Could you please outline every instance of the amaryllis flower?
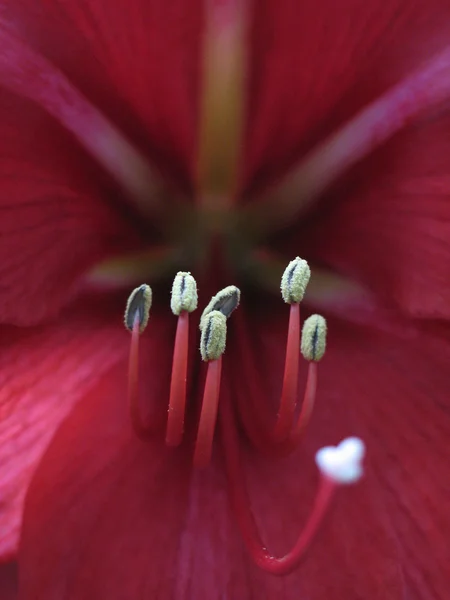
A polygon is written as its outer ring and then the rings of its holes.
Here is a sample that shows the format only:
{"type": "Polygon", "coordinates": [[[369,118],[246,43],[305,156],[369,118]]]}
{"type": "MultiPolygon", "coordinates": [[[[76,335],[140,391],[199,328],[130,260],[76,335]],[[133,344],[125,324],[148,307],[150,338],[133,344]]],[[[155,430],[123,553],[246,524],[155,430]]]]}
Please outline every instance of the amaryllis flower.
{"type": "MultiPolygon", "coordinates": [[[[16,0],[0,4],[1,215],[0,315],[2,320],[0,458],[0,551],[6,559],[19,550],[21,600],[151,599],[445,598],[448,590],[448,473],[450,318],[449,183],[450,7],[445,0],[275,2],[120,0],[16,0]],[[298,323],[305,259],[313,271],[301,314],[322,313],[328,320],[327,351],[318,367],[301,368],[297,391],[298,323]],[[363,439],[366,446],[365,476],[355,485],[333,493],[337,479],[357,479],[362,466],[357,459],[350,474],[334,450],[317,450],[356,435],[340,448],[361,460],[363,439]],[[198,283],[199,309],[187,316],[184,292],[189,271],[198,283]],[[227,286],[240,288],[215,303],[198,336],[200,314],[212,296],[227,286]],[[150,318],[143,332],[150,289],[141,286],[130,301],[123,327],[123,308],[132,289],[145,283],[152,287],[150,318]],[[179,318],[170,311],[172,279],[181,272],[172,300],[179,318]],[[292,259],[283,287],[284,303],[279,292],[281,274],[292,259]]],[[[323,338],[315,316],[305,356],[314,360],[323,338]]]]}

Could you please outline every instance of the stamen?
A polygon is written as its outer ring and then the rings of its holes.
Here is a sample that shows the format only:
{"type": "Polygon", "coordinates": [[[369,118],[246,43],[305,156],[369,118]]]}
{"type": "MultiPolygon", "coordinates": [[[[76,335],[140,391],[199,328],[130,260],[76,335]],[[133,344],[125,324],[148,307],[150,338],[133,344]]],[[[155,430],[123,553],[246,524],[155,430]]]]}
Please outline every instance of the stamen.
{"type": "Polygon", "coordinates": [[[133,428],[138,437],[143,438],[147,437],[149,432],[149,427],[143,423],[140,413],[139,405],[138,384],[139,356],[139,339],[140,335],[144,330],[148,322],[152,298],[151,288],[148,285],[144,284],[134,290],[129,297],[126,308],[124,319],[125,325],[132,333],[130,349],[128,379],[128,403],[130,412],[130,416],[133,428]]]}
{"type": "Polygon", "coordinates": [[[227,320],[233,311],[237,308],[240,298],[240,290],[234,286],[228,286],[213,296],[211,300],[203,312],[200,322],[201,338],[200,351],[203,360],[208,362],[208,366],[197,437],[194,455],[194,466],[203,467],[210,463],[213,439],[217,417],[222,365],[222,356],[225,350],[226,342],[227,320]]]}
{"type": "Polygon", "coordinates": [[[314,504],[309,518],[303,530],[292,549],[282,557],[276,557],[270,554],[260,536],[259,531],[250,507],[251,506],[241,469],[238,440],[234,417],[229,399],[226,398],[221,411],[221,429],[224,446],[227,474],[229,482],[230,498],[246,546],[255,564],[263,570],[275,575],[285,575],[293,571],[306,556],[327,513],[337,487],[341,484],[356,482],[362,474],[361,462],[364,452],[364,444],[357,438],[347,438],[336,448],[323,448],[316,454],[316,461],[322,476],[314,504]]]}
{"type": "MultiPolygon", "coordinates": [[[[314,407],[317,385],[317,363],[324,355],[326,344],[326,320],[319,315],[313,315],[306,320],[302,336],[302,352],[309,364],[305,391],[298,418],[294,419],[297,407],[298,365],[300,326],[300,306],[295,301],[291,306],[283,383],[279,410],[275,426],[271,426],[272,417],[267,409],[260,402],[256,403],[254,399],[259,397],[260,392],[254,389],[247,391],[248,396],[238,403],[239,415],[249,439],[260,452],[276,456],[284,456],[293,452],[300,442],[308,424],[314,407]]],[[[303,296],[306,286],[305,280],[298,276],[299,272],[295,273],[296,268],[301,268],[305,278],[309,276],[307,262],[297,257],[285,270],[282,280],[282,296],[289,302],[303,296]],[[298,285],[293,283],[297,277],[298,285]]],[[[254,375],[247,378],[250,384],[260,377],[253,359],[253,348],[248,344],[246,335],[241,332],[239,348],[242,354],[241,359],[246,371],[252,371],[254,375]]],[[[241,331],[243,327],[242,318],[237,318],[237,326],[241,331]]]]}
{"type": "Polygon", "coordinates": [[[281,290],[284,301],[291,305],[286,350],[285,365],[282,390],[280,402],[280,407],[274,432],[275,441],[281,441],[287,437],[292,427],[295,412],[298,383],[299,355],[298,349],[300,334],[300,308],[299,303],[303,299],[310,277],[310,269],[306,260],[296,257],[285,270],[281,282],[281,290]]]}
{"type": "Polygon", "coordinates": [[[166,437],[166,444],[170,446],[177,446],[181,443],[183,435],[186,398],[186,391],[189,333],[189,313],[194,311],[197,307],[197,286],[195,280],[189,272],[178,272],[173,283],[171,301],[171,308],[173,313],[178,316],[178,321],[174,347],[170,393],[166,437]]]}

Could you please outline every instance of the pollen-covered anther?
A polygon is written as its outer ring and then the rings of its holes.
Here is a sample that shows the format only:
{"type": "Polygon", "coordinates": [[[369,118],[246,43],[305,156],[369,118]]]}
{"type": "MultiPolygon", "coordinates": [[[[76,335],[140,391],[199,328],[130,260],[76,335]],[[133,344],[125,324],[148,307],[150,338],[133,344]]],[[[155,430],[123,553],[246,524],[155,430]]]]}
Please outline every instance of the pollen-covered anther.
{"type": "Polygon", "coordinates": [[[152,291],[149,285],[143,283],[142,285],[134,289],[130,295],[127,302],[124,318],[125,327],[132,333],[134,326],[136,319],[139,325],[139,332],[142,333],[145,329],[147,325],[152,301],[152,291]]]}
{"type": "Polygon", "coordinates": [[[200,350],[203,361],[211,361],[219,359],[225,351],[227,326],[226,322],[227,318],[223,313],[218,310],[212,310],[202,318],[203,323],[201,331],[201,337],[200,350]]]}
{"type": "Polygon", "coordinates": [[[335,482],[341,484],[350,484],[359,480],[363,473],[362,461],[365,454],[365,446],[361,439],[354,437],[345,438],[337,447],[331,446],[321,448],[316,454],[316,463],[322,474],[335,482]]]}
{"type": "Polygon", "coordinates": [[[311,274],[309,266],[306,260],[297,257],[289,263],[283,274],[281,282],[281,292],[284,301],[289,304],[302,302],[311,274]]]}
{"type": "Polygon", "coordinates": [[[175,315],[179,316],[182,311],[191,312],[195,311],[197,309],[198,301],[197,286],[196,281],[192,275],[188,272],[178,272],[175,277],[173,283],[171,295],[171,310],[175,315]]]}
{"type": "Polygon", "coordinates": [[[309,361],[320,361],[324,355],[326,347],[326,342],[327,326],[325,318],[317,314],[313,314],[304,323],[302,331],[301,346],[301,351],[305,359],[309,361]]]}
{"type": "Polygon", "coordinates": [[[240,300],[240,289],[233,285],[231,285],[226,287],[213,296],[203,312],[200,321],[200,330],[202,330],[204,326],[206,316],[213,311],[217,311],[223,314],[227,318],[229,318],[233,311],[238,307],[240,300]]]}

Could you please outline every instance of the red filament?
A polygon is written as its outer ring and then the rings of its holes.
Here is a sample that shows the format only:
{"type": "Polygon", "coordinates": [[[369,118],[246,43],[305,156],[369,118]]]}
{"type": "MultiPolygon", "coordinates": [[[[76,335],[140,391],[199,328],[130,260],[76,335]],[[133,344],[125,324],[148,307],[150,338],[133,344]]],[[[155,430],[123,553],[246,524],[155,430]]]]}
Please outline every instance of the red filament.
{"type": "Polygon", "coordinates": [[[286,349],[285,366],[279,412],[278,414],[274,432],[274,437],[277,442],[286,438],[292,428],[297,400],[298,375],[299,365],[300,327],[300,306],[297,302],[290,305],[290,314],[286,349]]]}
{"type": "Polygon", "coordinates": [[[308,367],[308,373],[305,391],[300,413],[296,422],[293,430],[286,441],[286,447],[292,450],[296,448],[298,445],[309,422],[314,407],[317,385],[317,368],[318,366],[316,362],[310,361],[308,367]]]}
{"type": "Polygon", "coordinates": [[[139,400],[138,380],[139,362],[139,344],[140,330],[139,313],[136,314],[131,335],[131,341],[129,358],[128,379],[128,402],[132,426],[137,436],[142,439],[146,438],[150,432],[149,428],[143,421],[140,413],[139,400]]]}
{"type": "Polygon", "coordinates": [[[254,446],[261,452],[267,455],[284,456],[292,452],[300,443],[304,431],[310,419],[314,405],[317,385],[317,363],[309,361],[306,387],[299,415],[296,420],[295,415],[298,405],[297,399],[300,322],[300,313],[298,305],[291,304],[283,386],[280,407],[275,425],[269,410],[260,399],[261,388],[256,383],[262,377],[256,366],[254,350],[248,342],[248,337],[243,330],[242,314],[235,315],[239,332],[239,346],[243,368],[249,375],[244,382],[240,383],[238,389],[242,394],[237,403],[240,419],[248,437],[254,446]],[[282,428],[288,432],[282,438],[280,434],[282,428]]]}
{"type": "Polygon", "coordinates": [[[213,440],[217,416],[220,387],[222,364],[222,357],[208,362],[208,366],[201,410],[194,455],[194,466],[199,467],[203,467],[208,465],[211,459],[213,440]]]}
{"type": "Polygon", "coordinates": [[[182,311],[178,318],[173,357],[172,371],[166,437],[166,444],[170,446],[178,446],[182,440],[184,429],[184,423],[186,399],[186,387],[188,355],[189,327],[189,313],[186,311],[182,311]]]}

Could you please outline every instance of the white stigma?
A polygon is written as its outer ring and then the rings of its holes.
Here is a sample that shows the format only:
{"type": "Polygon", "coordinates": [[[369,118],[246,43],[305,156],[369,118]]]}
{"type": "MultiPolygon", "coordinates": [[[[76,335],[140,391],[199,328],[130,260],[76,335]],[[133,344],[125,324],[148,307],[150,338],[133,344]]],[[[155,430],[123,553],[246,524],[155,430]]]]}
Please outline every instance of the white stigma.
{"type": "Polygon", "coordinates": [[[350,437],[345,439],[337,446],[329,446],[321,448],[316,454],[316,463],[322,474],[340,484],[348,484],[356,482],[361,478],[363,471],[362,460],[365,454],[365,446],[362,440],[356,437],[350,437]]]}

